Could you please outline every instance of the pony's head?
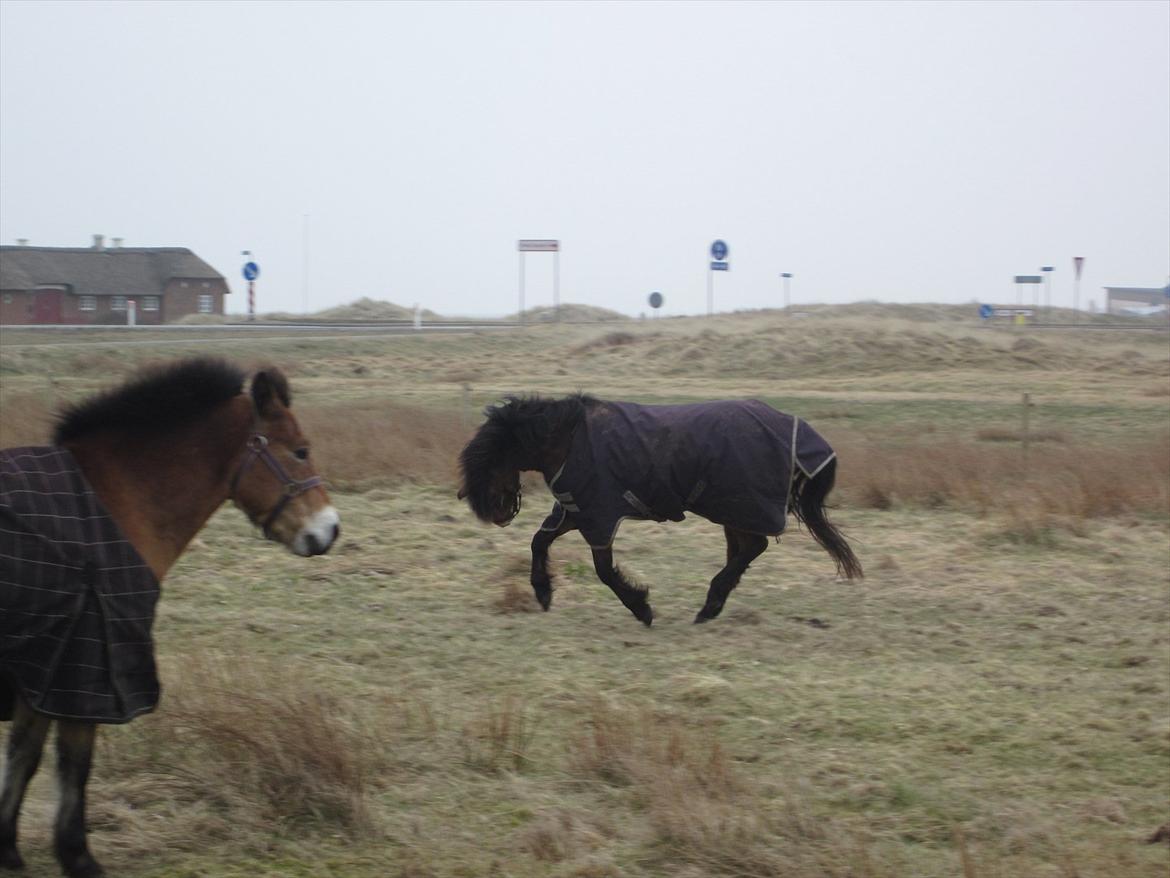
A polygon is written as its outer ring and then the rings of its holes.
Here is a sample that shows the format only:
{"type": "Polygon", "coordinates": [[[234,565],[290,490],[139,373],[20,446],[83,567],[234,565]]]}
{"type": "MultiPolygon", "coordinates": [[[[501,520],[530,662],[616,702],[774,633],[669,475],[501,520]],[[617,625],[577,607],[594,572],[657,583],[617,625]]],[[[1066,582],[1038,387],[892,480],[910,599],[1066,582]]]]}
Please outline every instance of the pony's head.
{"type": "Polygon", "coordinates": [[[573,429],[584,415],[586,406],[595,400],[579,393],[557,400],[534,396],[509,396],[501,403],[485,409],[486,420],[463,450],[460,459],[462,483],[457,497],[467,500],[472,511],[483,521],[506,527],[521,509],[520,471],[545,469],[558,454],[563,458],[573,429]]]}
{"type": "Polygon", "coordinates": [[[261,528],[265,536],[281,543],[298,555],[308,556],[326,553],[339,534],[339,517],[311,460],[309,444],[291,410],[291,399],[287,379],[278,369],[269,368],[257,372],[252,378],[250,392],[254,421],[244,454],[231,482],[231,497],[250,519],[261,528]]]}
{"type": "Polygon", "coordinates": [[[522,449],[519,443],[518,430],[521,424],[520,409],[522,401],[515,397],[507,397],[502,404],[488,407],[485,411],[487,419],[464,448],[460,456],[462,483],[458,495],[459,500],[466,499],[473,513],[481,520],[502,527],[508,525],[520,511],[522,500],[520,478],[522,449]]]}

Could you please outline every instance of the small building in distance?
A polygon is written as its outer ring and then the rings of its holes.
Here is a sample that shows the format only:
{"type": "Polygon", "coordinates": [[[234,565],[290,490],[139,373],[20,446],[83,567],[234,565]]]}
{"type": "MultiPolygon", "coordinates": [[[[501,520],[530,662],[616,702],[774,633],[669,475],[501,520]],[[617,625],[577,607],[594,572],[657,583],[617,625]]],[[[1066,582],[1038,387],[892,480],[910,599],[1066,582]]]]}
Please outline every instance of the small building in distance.
{"type": "Polygon", "coordinates": [[[113,246],[106,246],[102,235],[95,235],[92,246],[83,248],[29,246],[23,240],[14,246],[0,246],[0,324],[61,324],[100,325],[127,324],[130,301],[134,302],[136,324],[163,324],[191,314],[224,315],[224,296],[230,292],[225,277],[188,249],[179,247],[147,248],[121,246],[121,239],[112,239],[113,246]]]}
{"type": "Polygon", "coordinates": [[[1148,315],[1163,313],[1170,313],[1170,283],[1163,288],[1106,287],[1106,311],[1111,314],[1148,315]]]}

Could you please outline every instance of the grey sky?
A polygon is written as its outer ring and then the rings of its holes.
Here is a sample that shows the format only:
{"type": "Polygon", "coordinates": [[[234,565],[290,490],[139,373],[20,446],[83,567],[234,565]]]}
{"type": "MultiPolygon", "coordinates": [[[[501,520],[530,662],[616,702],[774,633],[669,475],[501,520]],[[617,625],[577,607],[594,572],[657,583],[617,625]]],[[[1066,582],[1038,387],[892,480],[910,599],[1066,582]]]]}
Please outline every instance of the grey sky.
{"type": "MultiPolygon", "coordinates": [[[[100,232],[139,246],[187,245],[228,276],[235,291],[228,310],[244,310],[239,251],[251,248],[263,271],[258,287],[259,310],[313,310],[367,296],[454,314],[502,314],[516,309],[517,237],[560,237],[562,298],[638,314],[651,290],[662,290],[669,315],[705,311],[707,246],[718,236],[729,242],[732,271],[716,278],[716,309],[767,307],[780,302],[779,271],[791,271],[794,301],[1013,301],[1012,276],[1055,264],[1054,303],[1072,304],[1072,256],[1086,256],[1082,304],[1106,285],[1161,285],[1170,273],[1170,2],[1041,3],[214,3],[4,2],[0,6],[0,240],[79,246],[100,232]]],[[[551,256],[528,258],[528,305],[551,303],[551,256]]]]}

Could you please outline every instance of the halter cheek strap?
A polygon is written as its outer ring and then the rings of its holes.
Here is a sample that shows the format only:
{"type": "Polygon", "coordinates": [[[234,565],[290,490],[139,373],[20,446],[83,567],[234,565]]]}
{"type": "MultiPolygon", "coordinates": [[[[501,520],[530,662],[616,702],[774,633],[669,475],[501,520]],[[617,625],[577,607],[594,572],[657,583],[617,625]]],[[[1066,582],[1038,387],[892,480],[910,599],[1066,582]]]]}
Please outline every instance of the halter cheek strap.
{"type": "Polygon", "coordinates": [[[229,496],[234,500],[237,489],[243,475],[258,458],[263,462],[282,484],[283,491],[280,499],[266,517],[261,526],[264,537],[271,539],[270,528],[293,498],[323,483],[322,477],[315,475],[307,479],[298,480],[291,477],[269,449],[269,441],[262,433],[253,433],[246,442],[247,454],[231,480],[229,496]]]}

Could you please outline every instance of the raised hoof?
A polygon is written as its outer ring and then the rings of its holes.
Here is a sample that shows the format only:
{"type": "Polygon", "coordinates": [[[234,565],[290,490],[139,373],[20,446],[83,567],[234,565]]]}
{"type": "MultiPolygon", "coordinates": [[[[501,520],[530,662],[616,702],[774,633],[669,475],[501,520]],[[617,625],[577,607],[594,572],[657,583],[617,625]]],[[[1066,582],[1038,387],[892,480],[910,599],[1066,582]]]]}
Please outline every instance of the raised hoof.
{"type": "Polygon", "coordinates": [[[23,869],[25,864],[16,847],[5,847],[0,853],[0,869],[8,871],[15,871],[23,869]]]}
{"type": "Polygon", "coordinates": [[[701,624],[709,621],[717,617],[721,613],[722,607],[711,609],[707,607],[703,607],[697,614],[694,620],[694,624],[701,624]]]}
{"type": "Polygon", "coordinates": [[[653,611],[647,603],[633,610],[634,616],[647,627],[651,627],[653,619],[653,611]]]}

